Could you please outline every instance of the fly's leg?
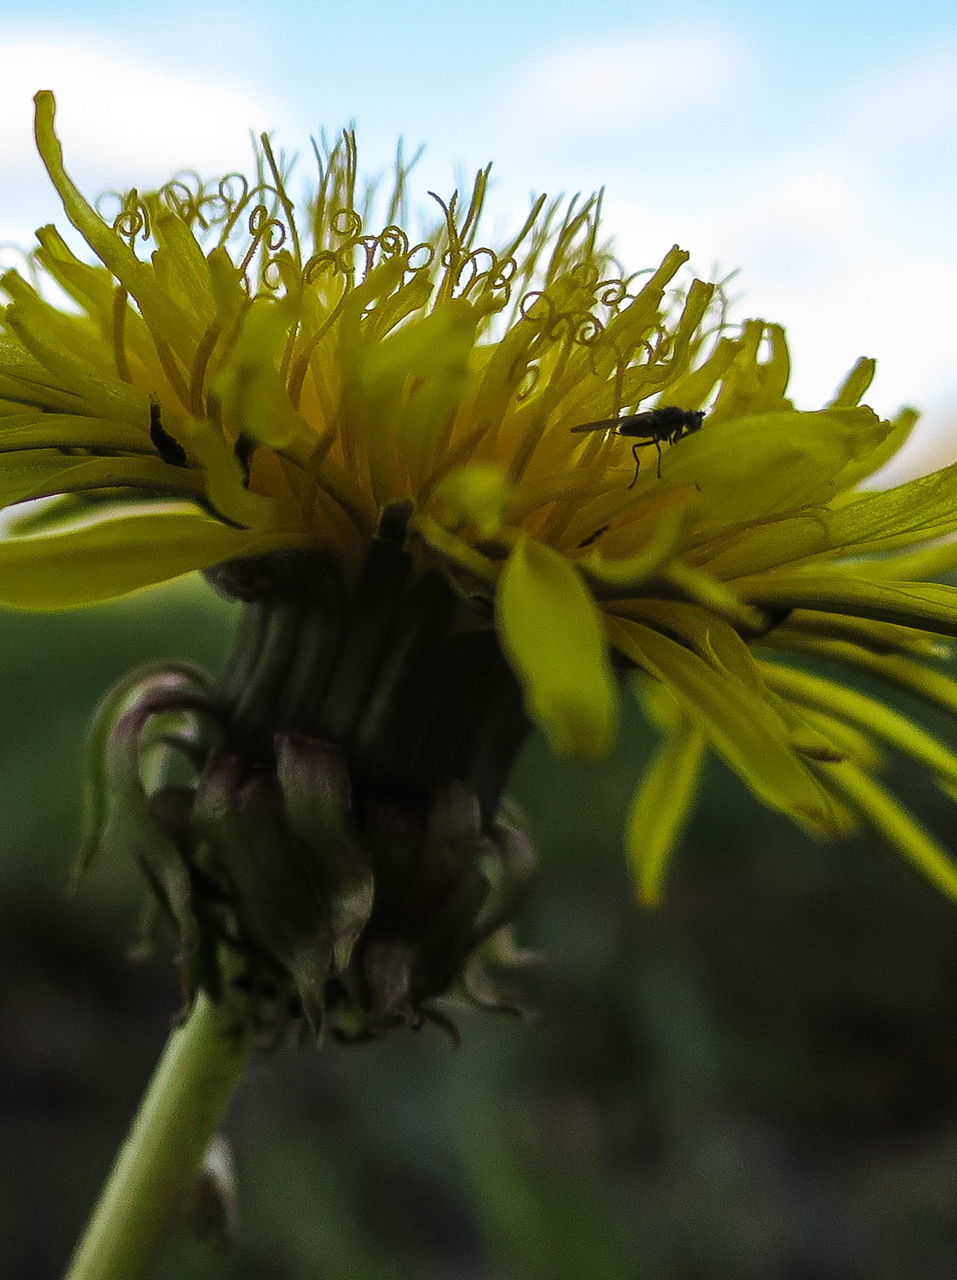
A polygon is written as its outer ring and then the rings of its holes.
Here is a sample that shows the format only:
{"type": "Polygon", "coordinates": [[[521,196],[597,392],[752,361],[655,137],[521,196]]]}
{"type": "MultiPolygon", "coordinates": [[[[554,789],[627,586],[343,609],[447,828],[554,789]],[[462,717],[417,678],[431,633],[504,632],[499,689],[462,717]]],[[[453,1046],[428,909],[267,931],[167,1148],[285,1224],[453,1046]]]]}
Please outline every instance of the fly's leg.
{"type": "Polygon", "coordinates": [[[635,443],[632,447],[632,451],[635,464],[635,473],[629,489],[633,488],[638,478],[640,467],[639,453],[638,455],[639,444],[635,443]]]}

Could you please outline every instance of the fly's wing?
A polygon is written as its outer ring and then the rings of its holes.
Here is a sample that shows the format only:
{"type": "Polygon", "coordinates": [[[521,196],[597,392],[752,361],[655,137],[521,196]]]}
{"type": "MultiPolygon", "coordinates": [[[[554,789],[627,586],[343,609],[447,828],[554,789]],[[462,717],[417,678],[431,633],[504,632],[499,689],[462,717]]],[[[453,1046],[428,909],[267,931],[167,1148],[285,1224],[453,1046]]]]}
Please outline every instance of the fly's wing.
{"type": "Polygon", "coordinates": [[[578,433],[602,430],[607,431],[614,431],[619,435],[635,438],[655,439],[658,433],[654,427],[651,413],[642,413],[586,423],[571,428],[571,432],[578,433]]]}
{"type": "Polygon", "coordinates": [[[618,425],[618,419],[611,419],[585,423],[572,427],[571,430],[574,433],[581,433],[601,430],[605,431],[616,430],[618,425]]]}

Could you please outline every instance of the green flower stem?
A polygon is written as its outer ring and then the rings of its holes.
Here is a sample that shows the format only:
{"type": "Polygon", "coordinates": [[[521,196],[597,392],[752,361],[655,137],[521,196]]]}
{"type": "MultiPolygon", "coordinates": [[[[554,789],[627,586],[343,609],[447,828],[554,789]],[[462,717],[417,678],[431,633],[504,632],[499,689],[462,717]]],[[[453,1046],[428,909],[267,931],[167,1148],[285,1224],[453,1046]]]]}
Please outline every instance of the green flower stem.
{"type": "Polygon", "coordinates": [[[215,1004],[200,992],[186,1023],[172,1033],[155,1071],[130,1132],[122,1148],[84,1234],[66,1271],[65,1280],[137,1280],[148,1272],[164,1234],[200,1166],[206,1147],[218,1128],[241,1077],[253,1047],[253,1035],[240,1002],[215,1004]]]}

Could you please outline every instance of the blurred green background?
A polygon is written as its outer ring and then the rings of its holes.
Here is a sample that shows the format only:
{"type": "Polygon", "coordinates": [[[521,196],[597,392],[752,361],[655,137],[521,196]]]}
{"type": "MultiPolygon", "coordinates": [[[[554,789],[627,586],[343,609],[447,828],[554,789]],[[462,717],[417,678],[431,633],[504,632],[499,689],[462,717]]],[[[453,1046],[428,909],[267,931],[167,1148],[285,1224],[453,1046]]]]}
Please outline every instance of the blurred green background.
{"type": "MultiPolygon", "coordinates": [[[[459,1049],[434,1027],[374,1044],[258,1057],[228,1119],[241,1205],[238,1237],[231,1251],[219,1255],[181,1235],[170,1243],[159,1279],[576,1280],[580,1279],[951,1280],[957,1272],[957,912],[890,852],[865,839],[819,847],[761,808],[723,768],[714,764],[658,913],[634,906],[619,841],[630,788],[653,740],[635,711],[614,758],[601,767],[559,768],[536,739],[524,753],[510,791],[527,813],[543,861],[539,892],[520,922],[519,941],[547,957],[512,983],[537,1014],[531,1020],[464,1012],[459,1049]]],[[[85,727],[98,697],[131,666],[155,658],[190,658],[216,669],[229,643],[229,610],[197,582],[186,582],[104,608],[43,618],[0,614],[3,739],[0,780],[0,1267],[3,1276],[36,1280],[58,1276],[123,1136],[180,1002],[170,961],[129,962],[142,894],[133,865],[97,865],[77,896],[65,892],[79,809],[79,758],[85,727]]],[[[893,782],[947,846],[957,849],[953,805],[902,764],[893,782]]]]}

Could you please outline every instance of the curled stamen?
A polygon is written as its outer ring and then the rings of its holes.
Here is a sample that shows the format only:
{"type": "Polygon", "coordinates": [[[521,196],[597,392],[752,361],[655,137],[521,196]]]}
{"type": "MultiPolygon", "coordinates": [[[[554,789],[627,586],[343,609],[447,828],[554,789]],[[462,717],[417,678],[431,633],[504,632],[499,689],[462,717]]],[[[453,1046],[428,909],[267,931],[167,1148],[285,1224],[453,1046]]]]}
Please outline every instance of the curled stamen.
{"type": "Polygon", "coordinates": [[[571,334],[573,342],[579,346],[590,347],[598,342],[605,331],[605,326],[599,318],[586,311],[582,311],[575,313],[569,313],[568,320],[572,327],[571,334]]]}
{"type": "Polygon", "coordinates": [[[594,294],[600,278],[596,265],[590,262],[579,262],[572,267],[568,274],[570,280],[588,293],[594,294]]]}
{"type": "Polygon", "coordinates": [[[283,290],[284,280],[284,273],[279,259],[275,257],[265,259],[261,267],[259,282],[261,289],[269,296],[274,296],[283,290]]]}
{"type": "Polygon", "coordinates": [[[364,264],[361,274],[364,281],[374,268],[377,251],[379,246],[377,237],[370,235],[364,235],[356,239],[353,243],[354,248],[364,254],[364,264]]]}
{"type": "Polygon", "coordinates": [[[521,317],[536,327],[540,336],[550,342],[568,341],[581,346],[589,346],[597,341],[606,330],[600,319],[584,308],[563,310],[558,307],[550,295],[543,291],[531,291],[520,298],[519,307],[521,317]]]}
{"type": "Polygon", "coordinates": [[[354,273],[354,267],[352,259],[345,249],[337,250],[326,249],[316,253],[307,261],[303,269],[303,280],[305,284],[310,285],[316,284],[327,271],[340,276],[347,280],[351,279],[354,273]]]}
{"type": "Polygon", "coordinates": [[[297,267],[301,267],[302,259],[294,208],[286,190],[285,179],[289,169],[281,152],[278,164],[274,155],[268,134],[263,133],[260,138],[262,148],[273,178],[273,186],[285,218],[283,237],[279,244],[283,243],[288,232],[292,242],[292,251],[297,267]]]}
{"type": "Polygon", "coordinates": [[[132,249],[136,236],[146,241],[151,237],[152,229],[149,209],[140,197],[136,188],[132,188],[122,200],[122,208],[112,221],[112,228],[116,234],[127,240],[132,249]]]}
{"type": "Polygon", "coordinates": [[[248,225],[250,233],[270,252],[275,253],[284,243],[287,236],[287,229],[281,220],[269,214],[267,207],[263,204],[258,204],[249,216],[248,225]]]}
{"type": "Polygon", "coordinates": [[[407,257],[409,252],[409,238],[402,228],[394,224],[386,226],[380,234],[375,239],[385,258],[397,256],[407,257]]]}
{"type": "Polygon", "coordinates": [[[414,272],[430,268],[434,262],[436,252],[435,247],[427,242],[421,242],[410,248],[408,256],[408,270],[414,272]]]}
{"type": "Polygon", "coordinates": [[[197,224],[204,231],[209,229],[210,224],[203,212],[203,206],[209,202],[210,198],[206,191],[204,182],[197,172],[190,170],[185,170],[178,173],[159,189],[158,195],[161,202],[172,212],[190,226],[197,224]]]}
{"type": "Polygon", "coordinates": [[[518,307],[521,318],[536,327],[541,334],[550,330],[557,308],[549,295],[544,290],[531,290],[522,295],[518,303],[518,307]],[[544,311],[544,315],[539,314],[544,311]]]}
{"type": "Polygon", "coordinates": [[[463,265],[469,254],[466,242],[465,231],[472,207],[461,232],[457,226],[456,217],[458,202],[458,191],[454,191],[447,203],[434,192],[430,190],[429,195],[442,209],[444,217],[444,229],[448,244],[441,253],[439,260],[446,270],[439,287],[439,297],[444,299],[454,296],[463,265]]]}
{"type": "Polygon", "coordinates": [[[496,256],[493,251],[485,248],[478,248],[468,253],[459,263],[456,271],[455,285],[459,292],[459,296],[466,297],[476,282],[486,278],[496,263],[496,256]],[[481,271],[479,264],[482,259],[490,260],[491,266],[481,271]]]}
{"type": "Polygon", "coordinates": [[[275,253],[280,249],[286,238],[286,229],[281,220],[270,215],[270,211],[265,204],[260,203],[255,206],[249,216],[247,225],[252,239],[239,268],[239,273],[244,277],[257,252],[261,249],[266,253],[275,253]]]}
{"type": "Polygon", "coordinates": [[[362,218],[354,208],[346,207],[336,211],[331,220],[331,227],[334,233],[341,237],[355,239],[361,234],[363,227],[362,218]]]}
{"type": "Polygon", "coordinates": [[[595,295],[600,304],[610,310],[616,310],[620,308],[623,302],[631,297],[628,290],[628,282],[623,278],[619,277],[598,281],[595,286],[595,295]]]}
{"type": "Polygon", "coordinates": [[[245,176],[240,173],[231,173],[224,176],[218,183],[216,193],[211,196],[211,204],[215,210],[217,204],[221,209],[221,213],[212,213],[210,220],[211,225],[217,225],[221,223],[223,228],[219,241],[221,247],[226,244],[233,229],[250,197],[250,186],[245,176]],[[237,196],[232,189],[237,182],[242,189],[237,196]]]}
{"type": "Polygon", "coordinates": [[[511,282],[517,274],[517,265],[513,257],[500,258],[494,251],[484,246],[470,251],[459,265],[456,281],[459,297],[467,297],[475,290],[482,296],[494,298],[497,310],[507,305],[511,295],[511,282]],[[462,277],[466,272],[470,273],[467,280],[462,285],[462,277]],[[479,265],[482,260],[489,264],[483,268],[479,265]]]}

